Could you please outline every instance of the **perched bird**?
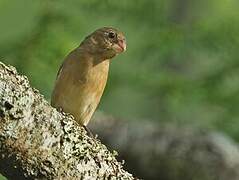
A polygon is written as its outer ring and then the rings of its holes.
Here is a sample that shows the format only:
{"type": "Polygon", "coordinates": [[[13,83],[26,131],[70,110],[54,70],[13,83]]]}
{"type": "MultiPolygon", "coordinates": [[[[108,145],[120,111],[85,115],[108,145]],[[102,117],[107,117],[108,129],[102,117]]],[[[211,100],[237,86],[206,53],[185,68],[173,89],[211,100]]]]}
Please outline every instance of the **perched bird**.
{"type": "Polygon", "coordinates": [[[118,54],[124,52],[126,49],[126,42],[125,37],[123,33],[114,28],[108,27],[105,27],[98,29],[84,39],[80,46],[75,49],[67,55],[65,59],[58,72],[51,100],[51,105],[57,109],[61,109],[65,112],[72,114],[77,122],[81,125],[85,127],[85,129],[89,131],[86,126],[91,118],[94,112],[98,105],[104,90],[107,80],[110,60],[118,54]]]}

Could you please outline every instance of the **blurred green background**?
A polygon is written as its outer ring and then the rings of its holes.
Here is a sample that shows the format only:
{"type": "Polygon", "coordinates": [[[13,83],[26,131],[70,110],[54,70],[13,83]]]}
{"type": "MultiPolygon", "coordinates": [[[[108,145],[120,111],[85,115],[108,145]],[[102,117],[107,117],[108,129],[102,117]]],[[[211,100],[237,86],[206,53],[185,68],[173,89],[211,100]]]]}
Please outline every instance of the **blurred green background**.
{"type": "Polygon", "coordinates": [[[212,128],[218,128],[227,132],[238,139],[239,135],[237,130],[239,126],[238,116],[239,88],[239,55],[238,51],[239,41],[239,13],[238,8],[239,2],[235,0],[204,0],[199,2],[195,0],[175,0],[161,1],[155,0],[147,1],[140,0],[136,2],[124,0],[120,1],[107,1],[87,0],[83,1],[71,0],[66,2],[62,0],[54,1],[34,1],[0,0],[0,57],[3,62],[17,67],[18,71],[28,76],[33,86],[38,88],[49,100],[57,71],[66,54],[78,45],[85,36],[97,28],[104,26],[114,26],[126,33],[128,48],[127,52],[119,56],[112,61],[108,85],[101,103],[99,109],[109,114],[119,117],[131,119],[148,119],[163,122],[171,121],[175,123],[183,124],[187,123],[212,128]]]}
{"type": "Polygon", "coordinates": [[[190,124],[211,128],[215,128],[225,131],[238,140],[239,116],[238,106],[239,100],[239,13],[238,8],[239,2],[235,0],[203,0],[199,2],[195,0],[170,0],[166,1],[150,0],[138,0],[137,2],[125,0],[119,1],[75,0],[65,1],[61,0],[55,1],[36,1],[0,0],[0,57],[3,62],[17,67],[18,71],[28,76],[32,84],[49,100],[57,71],[66,54],[78,45],[87,34],[102,26],[113,26],[124,32],[127,38],[128,51],[112,60],[109,79],[105,93],[100,105],[99,109],[118,117],[138,120],[154,120],[160,122],[171,122],[181,124],[190,124]]]}
{"type": "Polygon", "coordinates": [[[238,141],[239,137],[239,113],[238,109],[239,99],[239,19],[239,0],[141,0],[135,1],[123,0],[119,1],[113,0],[71,0],[67,1],[61,0],[43,1],[17,0],[0,0],[0,61],[15,66],[19,72],[28,76],[32,85],[38,89],[49,101],[57,71],[66,54],[77,46],[83,39],[87,35],[96,29],[103,26],[113,26],[124,32],[127,39],[127,52],[118,56],[112,61],[108,84],[99,108],[106,113],[121,118],[140,121],[149,120],[165,123],[171,122],[180,125],[190,125],[223,131],[238,141]]]}

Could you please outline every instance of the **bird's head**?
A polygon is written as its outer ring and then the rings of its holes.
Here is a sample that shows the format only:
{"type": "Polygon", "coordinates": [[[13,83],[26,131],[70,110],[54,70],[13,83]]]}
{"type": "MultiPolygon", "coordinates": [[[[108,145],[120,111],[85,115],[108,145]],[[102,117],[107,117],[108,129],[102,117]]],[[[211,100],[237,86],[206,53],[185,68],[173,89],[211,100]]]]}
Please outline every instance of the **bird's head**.
{"type": "Polygon", "coordinates": [[[114,28],[108,27],[105,27],[98,29],[88,36],[86,38],[81,44],[80,47],[84,45],[84,49],[88,48],[87,49],[88,52],[100,58],[107,59],[109,59],[125,51],[126,49],[126,41],[125,37],[122,32],[121,32],[114,28]]]}

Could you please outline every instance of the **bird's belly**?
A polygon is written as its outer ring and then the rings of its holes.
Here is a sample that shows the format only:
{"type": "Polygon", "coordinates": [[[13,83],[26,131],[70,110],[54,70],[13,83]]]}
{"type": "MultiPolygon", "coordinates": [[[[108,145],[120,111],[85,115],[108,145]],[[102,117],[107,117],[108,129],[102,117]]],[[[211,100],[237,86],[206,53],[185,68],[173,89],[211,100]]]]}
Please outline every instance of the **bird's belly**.
{"type": "Polygon", "coordinates": [[[100,96],[98,96],[93,92],[83,92],[80,97],[77,98],[72,100],[72,107],[74,107],[74,109],[72,109],[72,113],[73,115],[80,124],[87,125],[97,106],[100,100],[100,98],[103,92],[103,89],[102,92],[100,96]]]}
{"type": "Polygon", "coordinates": [[[80,84],[76,85],[69,86],[68,93],[67,92],[68,96],[62,97],[62,109],[66,112],[67,112],[73,115],[77,122],[83,125],[87,125],[97,106],[103,93],[104,87],[100,87],[100,84],[98,87],[97,91],[88,84],[86,85],[78,85],[80,84]]]}
{"type": "Polygon", "coordinates": [[[74,84],[67,87],[70,87],[69,91],[69,95],[67,99],[66,98],[67,103],[66,103],[65,107],[69,113],[71,113],[80,124],[87,125],[93,114],[98,105],[104,90],[106,84],[107,78],[107,74],[101,73],[96,76],[98,77],[93,77],[89,76],[86,81],[86,82],[83,83],[82,81],[74,82],[74,84]]]}

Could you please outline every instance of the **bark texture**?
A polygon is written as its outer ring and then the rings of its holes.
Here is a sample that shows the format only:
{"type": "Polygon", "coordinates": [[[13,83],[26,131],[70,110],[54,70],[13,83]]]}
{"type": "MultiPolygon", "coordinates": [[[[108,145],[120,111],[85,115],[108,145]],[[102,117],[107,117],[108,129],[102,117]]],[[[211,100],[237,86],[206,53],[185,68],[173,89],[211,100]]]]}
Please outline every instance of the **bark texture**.
{"type": "Polygon", "coordinates": [[[160,126],[159,124],[148,121],[126,121],[103,115],[102,113],[98,113],[95,119],[92,120],[91,128],[107,146],[118,150],[119,154],[119,160],[124,159],[126,162],[126,169],[144,179],[157,180],[239,180],[239,149],[237,144],[227,136],[217,132],[212,132],[208,130],[189,127],[178,127],[171,124],[160,126]]]}
{"type": "Polygon", "coordinates": [[[15,68],[0,63],[0,172],[9,179],[99,179],[134,179],[132,175],[124,170],[121,163],[116,160],[115,153],[111,153],[99,140],[88,137],[85,130],[74,121],[73,117],[64,113],[59,113],[56,109],[51,107],[47,101],[39,93],[36,89],[30,87],[29,83],[26,77],[17,74],[15,68]]]}

